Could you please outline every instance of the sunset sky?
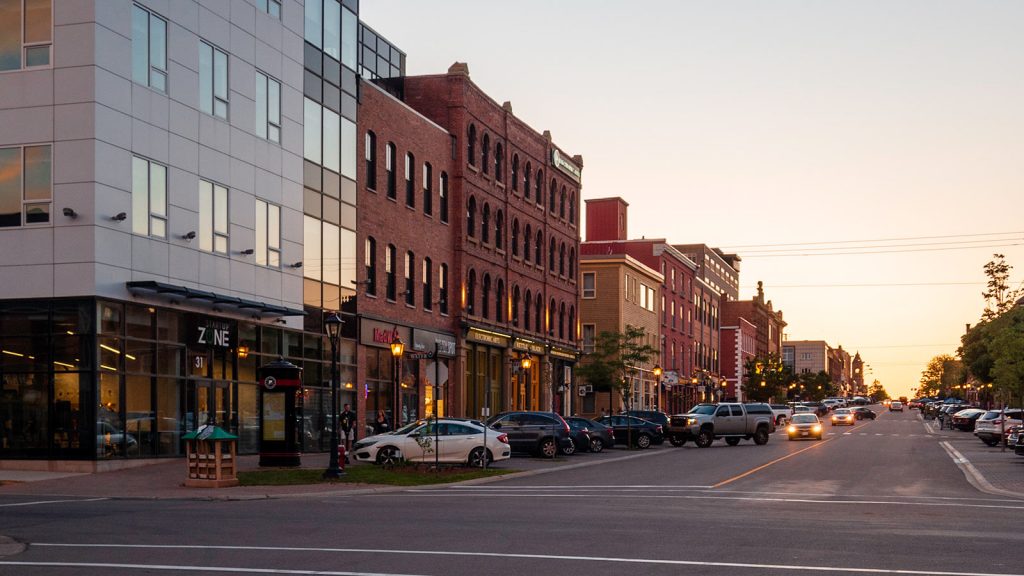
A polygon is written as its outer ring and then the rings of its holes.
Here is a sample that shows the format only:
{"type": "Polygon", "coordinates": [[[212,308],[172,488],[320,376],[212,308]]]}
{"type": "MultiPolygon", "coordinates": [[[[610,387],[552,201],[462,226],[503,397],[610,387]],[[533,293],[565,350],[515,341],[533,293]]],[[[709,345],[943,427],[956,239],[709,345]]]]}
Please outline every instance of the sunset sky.
{"type": "Polygon", "coordinates": [[[929,357],[955,351],[966,324],[976,322],[983,308],[983,266],[996,251],[1005,254],[1019,285],[1024,269],[1024,2],[975,0],[679,1],[530,0],[515,2],[467,0],[363,0],[360,18],[406,52],[409,75],[444,73],[454,61],[468,62],[472,79],[497,102],[511,101],[515,114],[539,131],[549,130],[562,149],[585,158],[583,198],[622,196],[630,203],[630,236],[664,237],[675,243],[702,242],[742,254],[741,298],[750,298],[759,279],[776,308],[783,310],[789,339],[821,339],[861,354],[891,395],[911,394],[929,357]]]}

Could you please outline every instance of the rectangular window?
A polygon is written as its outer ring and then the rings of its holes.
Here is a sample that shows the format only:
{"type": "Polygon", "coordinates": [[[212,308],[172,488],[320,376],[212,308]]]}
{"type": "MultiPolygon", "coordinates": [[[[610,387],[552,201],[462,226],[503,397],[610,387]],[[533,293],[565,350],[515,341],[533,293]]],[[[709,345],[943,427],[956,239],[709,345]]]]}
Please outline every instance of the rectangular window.
{"type": "Polygon", "coordinates": [[[52,0],[0,0],[0,71],[4,71],[50,65],[53,29],[52,18],[52,0]]]}
{"type": "Polygon", "coordinates": [[[640,286],[640,299],[639,303],[640,307],[647,309],[648,305],[647,299],[648,293],[647,286],[641,283],[640,286]]]}
{"type": "Polygon", "coordinates": [[[257,265],[280,268],[280,207],[258,199],[256,199],[256,224],[255,255],[257,265]]]}
{"type": "Polygon", "coordinates": [[[438,296],[439,312],[444,315],[448,315],[448,268],[447,264],[440,264],[439,269],[438,284],[439,292],[438,296]]]}
{"type": "Polygon", "coordinates": [[[139,157],[133,157],[132,186],[132,229],[134,234],[149,235],[162,238],[166,237],[167,204],[166,199],[166,167],[139,157]]]}
{"type": "Polygon", "coordinates": [[[342,117],[340,120],[341,131],[340,140],[340,170],[341,174],[353,180],[357,180],[357,131],[356,124],[346,118],[342,117]]]}
{"type": "Polygon", "coordinates": [[[423,210],[425,215],[432,215],[432,165],[426,162],[423,167],[423,210]]]}
{"type": "Polygon", "coordinates": [[[305,159],[318,164],[322,163],[322,133],[321,106],[309,98],[304,98],[304,123],[303,127],[304,139],[304,155],[305,159]]]}
{"type": "Polygon", "coordinates": [[[448,223],[449,214],[448,189],[448,177],[446,173],[442,171],[440,178],[439,203],[440,221],[444,223],[448,223]]]}
{"type": "Polygon", "coordinates": [[[405,173],[406,195],[406,205],[410,207],[415,207],[415,161],[414,156],[410,153],[405,154],[405,173]]]}
{"type": "Polygon", "coordinates": [[[341,272],[340,251],[341,247],[340,228],[333,224],[324,222],[322,236],[323,241],[321,262],[322,278],[325,283],[336,285],[340,285],[341,279],[341,272]]]}
{"type": "Polygon", "coordinates": [[[340,116],[336,113],[327,108],[323,108],[323,166],[335,172],[340,172],[340,116]]]}
{"type": "Polygon", "coordinates": [[[305,22],[304,26],[305,36],[305,40],[318,48],[322,49],[323,45],[323,5],[322,0],[310,0],[305,3],[305,22]]]}
{"type": "Polygon", "coordinates": [[[201,250],[223,254],[228,254],[228,194],[226,188],[200,179],[199,184],[199,246],[201,250]]]}
{"type": "Polygon", "coordinates": [[[228,57],[227,53],[204,41],[200,41],[199,52],[200,109],[207,114],[226,119],[228,115],[228,57]]]}
{"type": "Polygon", "coordinates": [[[357,67],[358,53],[358,19],[356,14],[346,8],[342,8],[341,63],[354,71],[357,67]]]}
{"type": "Polygon", "coordinates": [[[280,82],[262,73],[256,71],[256,108],[255,112],[256,122],[255,128],[257,136],[275,142],[280,142],[281,121],[280,108],[280,101],[281,87],[280,82]]]}
{"type": "Polygon", "coordinates": [[[582,276],[583,278],[583,284],[582,297],[588,299],[596,297],[596,272],[584,272],[582,276]]]}
{"type": "Polygon", "coordinates": [[[52,201],[52,149],[50,145],[0,148],[0,227],[13,227],[25,225],[50,223],[52,201]]]}
{"type": "Polygon", "coordinates": [[[377,274],[376,261],[376,242],[374,238],[368,237],[365,243],[365,256],[366,286],[367,294],[376,295],[376,278],[377,274]]]}
{"type": "Polygon", "coordinates": [[[596,324],[582,324],[582,329],[583,351],[585,354],[594,352],[595,348],[596,330],[596,324]]]}
{"type": "Polygon", "coordinates": [[[376,170],[376,135],[372,132],[368,131],[365,136],[365,164],[366,172],[365,176],[367,189],[376,190],[377,179],[376,170]]]}
{"type": "Polygon", "coordinates": [[[259,9],[273,17],[280,19],[281,17],[281,0],[257,0],[256,4],[259,9]]]}
{"type": "Polygon", "coordinates": [[[386,146],[386,154],[385,161],[387,193],[388,198],[395,199],[396,197],[396,180],[395,157],[396,150],[394,144],[390,142],[386,146]]]}
{"type": "Polygon", "coordinates": [[[341,39],[341,6],[339,0],[323,0],[323,52],[335,59],[340,61],[341,39]]]}
{"type": "Polygon", "coordinates": [[[304,219],[303,262],[304,277],[316,280],[322,280],[322,275],[321,257],[322,253],[321,246],[322,223],[319,219],[306,215],[304,219]]]}
{"type": "Polygon", "coordinates": [[[404,274],[405,274],[405,303],[411,306],[415,305],[415,287],[414,282],[415,258],[414,253],[410,251],[406,254],[404,274]]]}
{"type": "Polygon", "coordinates": [[[424,258],[422,262],[422,271],[421,275],[422,281],[422,298],[424,310],[432,310],[433,300],[432,262],[430,258],[424,258]]]}
{"type": "Polygon", "coordinates": [[[390,301],[395,301],[396,295],[396,277],[395,273],[397,254],[395,245],[388,245],[386,252],[385,259],[386,289],[386,298],[390,301]]]}
{"type": "Polygon", "coordinates": [[[133,5],[132,18],[132,78],[134,82],[163,92],[167,92],[166,32],[167,24],[165,20],[137,5],[133,5]]]}

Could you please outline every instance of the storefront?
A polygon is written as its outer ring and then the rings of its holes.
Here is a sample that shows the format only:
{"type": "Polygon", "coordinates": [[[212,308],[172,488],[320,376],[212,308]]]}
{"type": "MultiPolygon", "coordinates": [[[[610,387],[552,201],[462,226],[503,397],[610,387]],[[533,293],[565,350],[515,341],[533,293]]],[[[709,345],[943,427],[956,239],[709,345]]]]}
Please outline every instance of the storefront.
{"type": "Polygon", "coordinates": [[[523,338],[517,337],[513,340],[512,349],[518,354],[512,354],[509,360],[510,372],[509,400],[508,406],[513,410],[546,410],[547,404],[547,395],[542,386],[547,357],[547,347],[542,343],[523,338]],[[523,360],[528,357],[528,367],[524,365],[523,360]]]}
{"type": "Polygon", "coordinates": [[[448,415],[448,396],[450,392],[449,381],[450,368],[456,353],[456,340],[454,335],[419,329],[413,329],[413,355],[422,358],[419,363],[419,371],[423,385],[421,396],[424,400],[420,412],[425,416],[437,415],[442,416],[448,415]]]}
{"type": "Polygon", "coordinates": [[[506,367],[505,354],[512,336],[482,329],[468,328],[464,342],[465,364],[465,374],[462,403],[464,409],[462,416],[473,418],[486,418],[490,415],[495,415],[513,405],[504,386],[506,367]]]}
{"type": "Polygon", "coordinates": [[[551,346],[549,352],[549,356],[552,369],[552,389],[555,395],[553,410],[564,416],[570,415],[579,410],[574,405],[574,398],[572,386],[573,378],[573,370],[577,361],[577,352],[573,350],[551,346]]]}
{"type": "Polygon", "coordinates": [[[405,353],[401,359],[393,357],[390,344],[398,337],[407,347],[412,340],[412,328],[365,317],[360,319],[359,341],[363,348],[366,371],[366,379],[363,386],[364,410],[367,426],[375,432],[382,430],[374,425],[381,410],[390,425],[396,422],[394,402],[396,388],[401,391],[400,396],[402,400],[398,422],[399,426],[418,417],[419,396],[418,391],[419,382],[416,361],[408,359],[405,353]]]}
{"type": "MultiPolygon", "coordinates": [[[[214,423],[239,437],[239,453],[248,454],[258,451],[257,367],[282,357],[303,368],[302,451],[326,450],[330,442],[326,416],[329,403],[329,347],[323,334],[291,330],[203,310],[188,311],[138,303],[90,299],[5,301],[0,308],[0,459],[93,460],[182,456],[182,435],[206,423],[214,423]]],[[[354,393],[355,342],[342,337],[339,350],[341,387],[354,393]]]]}

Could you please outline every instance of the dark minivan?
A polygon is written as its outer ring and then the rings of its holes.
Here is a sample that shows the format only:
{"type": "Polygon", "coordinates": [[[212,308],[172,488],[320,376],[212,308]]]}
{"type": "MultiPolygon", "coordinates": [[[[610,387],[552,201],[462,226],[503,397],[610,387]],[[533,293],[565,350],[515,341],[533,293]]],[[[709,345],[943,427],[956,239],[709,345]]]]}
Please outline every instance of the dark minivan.
{"type": "Polygon", "coordinates": [[[488,422],[489,427],[507,434],[511,449],[515,452],[525,452],[548,458],[554,458],[559,450],[568,447],[571,443],[569,426],[560,415],[551,412],[517,411],[498,414],[488,422]]]}

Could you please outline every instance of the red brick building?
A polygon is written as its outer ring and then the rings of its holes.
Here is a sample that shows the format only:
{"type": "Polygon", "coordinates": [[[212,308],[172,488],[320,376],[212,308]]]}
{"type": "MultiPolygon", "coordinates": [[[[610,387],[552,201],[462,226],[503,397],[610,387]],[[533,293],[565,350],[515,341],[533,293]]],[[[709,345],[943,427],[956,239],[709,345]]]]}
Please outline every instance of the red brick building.
{"type": "MultiPolygon", "coordinates": [[[[513,114],[510,104],[499,105],[470,80],[467,65],[456,63],[446,74],[403,78],[404,102],[368,86],[360,111],[360,133],[369,140],[371,131],[376,139],[376,192],[369,191],[370,175],[361,188],[369,204],[361,204],[360,239],[387,237],[395,240],[377,244],[377,258],[370,258],[387,279],[396,274],[400,279],[392,297],[360,298],[363,328],[373,328],[373,322],[390,321],[410,328],[409,338],[428,352],[432,341],[451,346],[452,358],[437,365],[425,360],[405,360],[402,374],[420,374],[419,383],[403,379],[403,390],[420,387],[415,401],[420,414],[428,412],[423,385],[433,368],[447,374],[442,413],[475,417],[508,409],[569,410],[571,371],[578,355],[578,222],[582,158],[569,156],[552,143],[550,132],[538,133],[513,114]],[[433,299],[447,302],[447,312],[423,309],[428,300],[418,293],[410,303],[406,285],[425,292],[423,266],[428,256],[434,271],[433,299]],[[395,245],[397,272],[388,272],[388,258],[381,247],[395,245]],[[447,282],[438,273],[441,264],[447,264],[447,282]],[[533,364],[523,369],[521,360],[528,355],[533,364]],[[413,263],[411,274],[405,272],[408,260],[413,263]],[[428,336],[418,342],[417,329],[428,336]]],[[[373,286],[370,264],[362,268],[359,280],[364,291],[373,286]]],[[[373,336],[360,335],[363,346],[374,347],[373,336]]],[[[363,257],[368,259],[373,244],[363,241],[363,257]]],[[[368,359],[367,382],[372,382],[373,357],[368,359]]]]}
{"type": "Polygon", "coordinates": [[[720,391],[723,398],[738,401],[746,400],[742,390],[742,380],[746,363],[755,357],[756,341],[757,330],[755,325],[744,318],[738,318],[735,325],[723,325],[720,330],[721,336],[721,375],[726,384],[720,391]]]}

